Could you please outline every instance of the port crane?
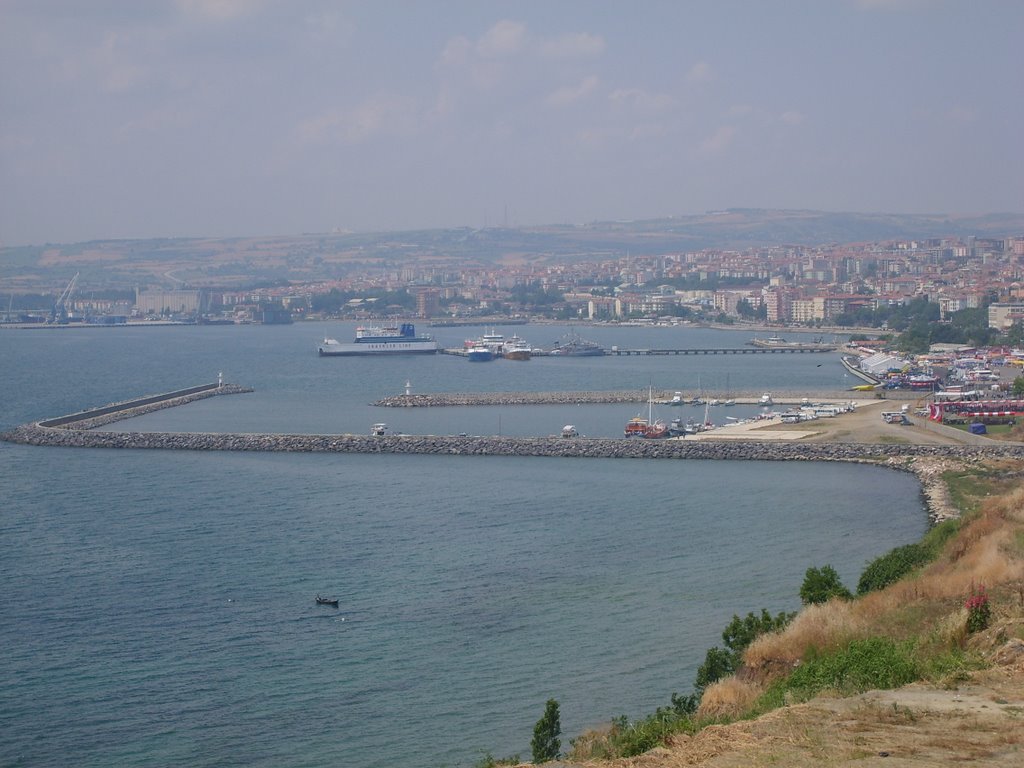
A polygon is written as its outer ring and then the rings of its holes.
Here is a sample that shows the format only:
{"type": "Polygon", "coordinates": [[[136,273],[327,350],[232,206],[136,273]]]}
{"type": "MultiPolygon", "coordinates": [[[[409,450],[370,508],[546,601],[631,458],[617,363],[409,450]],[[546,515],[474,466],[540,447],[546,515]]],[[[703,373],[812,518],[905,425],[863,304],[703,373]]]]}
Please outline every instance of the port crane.
{"type": "Polygon", "coordinates": [[[51,312],[50,322],[58,324],[66,324],[68,320],[67,305],[74,290],[78,280],[80,273],[76,273],[56,301],[51,312]]]}

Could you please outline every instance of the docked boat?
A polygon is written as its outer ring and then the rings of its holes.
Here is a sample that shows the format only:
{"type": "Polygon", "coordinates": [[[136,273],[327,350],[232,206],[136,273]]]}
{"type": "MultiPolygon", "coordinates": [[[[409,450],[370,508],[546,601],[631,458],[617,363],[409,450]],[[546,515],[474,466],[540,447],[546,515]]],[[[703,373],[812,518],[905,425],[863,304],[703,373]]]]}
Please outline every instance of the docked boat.
{"type": "Polygon", "coordinates": [[[439,349],[438,342],[429,336],[417,336],[414,324],[405,322],[399,326],[361,326],[356,329],[356,336],[353,342],[342,342],[326,337],[318,347],[318,355],[323,356],[347,356],[405,354],[436,354],[439,349]]]}
{"type": "Polygon", "coordinates": [[[786,350],[822,351],[831,351],[837,348],[837,344],[829,344],[824,342],[819,338],[812,342],[791,342],[775,334],[766,338],[754,338],[750,340],[749,344],[762,348],[786,350]]]}
{"type": "Polygon", "coordinates": [[[627,422],[625,426],[624,433],[625,437],[644,437],[649,427],[649,420],[638,414],[627,422]]]}
{"type": "Polygon", "coordinates": [[[669,436],[676,437],[680,436],[693,435],[703,431],[703,425],[695,421],[691,418],[685,420],[681,417],[671,420],[669,427],[669,436]]]}
{"type": "Polygon", "coordinates": [[[469,347],[466,352],[467,359],[471,362],[487,362],[493,360],[495,356],[494,352],[489,347],[481,345],[469,347]]]}
{"type": "Polygon", "coordinates": [[[655,418],[653,412],[653,390],[649,390],[648,413],[646,418],[639,414],[628,421],[624,430],[625,437],[640,437],[648,439],[658,439],[670,437],[669,427],[663,420],[655,418]]]}
{"type": "Polygon", "coordinates": [[[574,438],[580,436],[575,426],[570,424],[563,427],[561,433],[561,437],[566,438],[574,438]]]}
{"type": "Polygon", "coordinates": [[[684,404],[684,400],[681,392],[676,391],[671,399],[667,401],[667,405],[672,406],[680,406],[684,404]]]}
{"type": "Polygon", "coordinates": [[[388,428],[386,423],[376,423],[372,425],[370,434],[373,436],[384,436],[388,433],[388,428]]]}
{"type": "Polygon", "coordinates": [[[554,356],[601,356],[605,354],[605,350],[601,346],[594,342],[586,340],[574,334],[570,334],[565,338],[557,343],[547,354],[554,356]]]}
{"type": "Polygon", "coordinates": [[[530,345],[517,335],[513,336],[501,344],[501,354],[504,359],[521,361],[530,360],[532,356],[532,351],[530,345]]]}
{"type": "Polygon", "coordinates": [[[324,605],[337,608],[339,605],[339,599],[333,599],[323,598],[318,594],[315,599],[316,605],[324,605]]]}
{"type": "Polygon", "coordinates": [[[771,393],[765,392],[767,393],[763,393],[758,402],[758,405],[765,407],[772,406],[774,403],[771,393]]]}

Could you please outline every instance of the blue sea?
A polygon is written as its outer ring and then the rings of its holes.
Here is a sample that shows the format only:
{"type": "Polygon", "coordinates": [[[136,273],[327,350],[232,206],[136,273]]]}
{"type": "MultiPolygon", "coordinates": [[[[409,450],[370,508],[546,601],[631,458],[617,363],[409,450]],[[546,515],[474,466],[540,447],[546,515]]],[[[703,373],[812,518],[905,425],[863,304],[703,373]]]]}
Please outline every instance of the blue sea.
{"type": "MultiPolygon", "coordinates": [[[[914,478],[855,465],[427,456],[203,453],[40,448],[0,443],[0,766],[45,765],[470,766],[486,753],[528,757],[532,728],[550,697],[560,701],[564,740],[621,714],[639,718],[691,688],[697,667],[734,613],[795,610],[805,569],[831,563],[851,588],[868,559],[920,537],[928,523],[914,478]],[[315,605],[316,593],[339,599],[338,609],[315,605]]],[[[353,324],[308,323],[283,326],[0,330],[1,427],[223,378],[254,387],[253,394],[214,398],[113,425],[109,429],[366,433],[375,421],[405,433],[552,434],[571,422],[584,434],[617,436],[636,405],[382,409],[371,402],[409,387],[415,392],[664,389],[721,396],[731,391],[843,391],[850,386],[835,354],[533,359],[474,364],[458,357],[318,358],[314,346],[325,336],[348,340],[353,324]]],[[[688,328],[576,328],[577,333],[609,347],[736,347],[751,334],[688,328]]],[[[566,326],[498,327],[538,346],[558,340],[566,326]]],[[[485,329],[432,328],[445,347],[485,329]]]]}

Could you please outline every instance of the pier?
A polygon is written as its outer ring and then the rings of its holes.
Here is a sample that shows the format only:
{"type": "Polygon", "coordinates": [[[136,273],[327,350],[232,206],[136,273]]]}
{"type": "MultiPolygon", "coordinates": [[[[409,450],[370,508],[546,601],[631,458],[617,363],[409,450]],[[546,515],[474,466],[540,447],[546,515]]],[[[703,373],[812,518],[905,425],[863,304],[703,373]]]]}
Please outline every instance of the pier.
{"type": "Polygon", "coordinates": [[[605,351],[605,355],[624,356],[638,355],[643,356],[674,355],[710,355],[751,354],[806,353],[818,353],[834,351],[838,348],[834,346],[822,345],[824,346],[778,346],[760,347],[756,346],[733,348],[695,348],[673,349],[649,348],[630,349],[614,347],[605,351]]]}
{"type": "MultiPolygon", "coordinates": [[[[791,353],[819,353],[835,351],[838,347],[829,345],[813,346],[775,346],[761,347],[757,346],[726,348],[624,348],[615,346],[603,350],[603,355],[580,356],[588,359],[604,356],[658,356],[681,355],[778,354],[791,353]]],[[[441,354],[465,356],[467,351],[462,348],[444,348],[439,350],[441,354]]],[[[547,352],[533,351],[531,356],[538,357],[556,356],[547,352]]],[[[558,355],[559,358],[574,358],[574,355],[558,355]]]]}

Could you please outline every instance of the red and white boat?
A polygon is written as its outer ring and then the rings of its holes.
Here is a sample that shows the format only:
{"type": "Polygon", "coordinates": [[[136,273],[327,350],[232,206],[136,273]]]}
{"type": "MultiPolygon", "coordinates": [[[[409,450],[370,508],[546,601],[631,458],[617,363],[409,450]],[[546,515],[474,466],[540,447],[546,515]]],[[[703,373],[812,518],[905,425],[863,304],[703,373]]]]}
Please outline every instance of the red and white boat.
{"type": "Polygon", "coordinates": [[[653,411],[653,390],[649,389],[648,414],[646,418],[639,414],[628,421],[625,427],[624,433],[626,437],[640,437],[648,439],[658,439],[670,437],[669,427],[663,420],[654,418],[653,411]]]}

